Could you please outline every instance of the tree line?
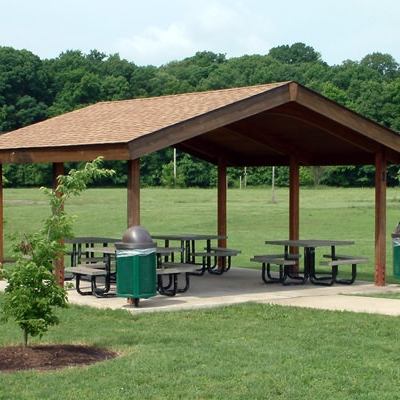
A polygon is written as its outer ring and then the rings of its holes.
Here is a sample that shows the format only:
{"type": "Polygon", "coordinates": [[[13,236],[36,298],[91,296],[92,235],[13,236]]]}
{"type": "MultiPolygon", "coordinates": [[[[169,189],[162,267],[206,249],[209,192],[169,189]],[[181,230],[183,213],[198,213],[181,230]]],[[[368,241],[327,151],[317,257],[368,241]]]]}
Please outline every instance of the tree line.
{"type": "MultiPolygon", "coordinates": [[[[396,132],[400,132],[400,67],[390,54],[375,53],[367,55],[359,61],[345,60],[339,65],[330,66],[322,60],[320,53],[302,43],[273,47],[266,55],[248,55],[227,59],[225,55],[207,51],[197,52],[194,56],[160,66],[138,66],[116,54],[108,55],[97,50],[84,54],[78,50],[69,50],[52,59],[42,59],[28,50],[17,50],[11,47],[0,47],[0,134],[98,102],[157,96],[261,84],[282,81],[293,80],[396,132]]],[[[175,170],[173,149],[167,148],[141,158],[141,185],[150,186],[215,187],[217,179],[217,172],[214,166],[184,153],[177,152],[175,170]]],[[[335,166],[331,167],[302,167],[300,173],[302,186],[320,184],[345,187],[374,186],[374,166],[335,166]]],[[[8,164],[3,167],[6,185],[13,187],[47,185],[52,183],[52,167],[47,164],[30,164],[26,165],[8,164]]],[[[244,184],[254,186],[272,184],[272,167],[232,168],[228,170],[229,186],[237,186],[244,184]]],[[[126,184],[126,162],[110,162],[104,166],[118,171],[113,177],[106,178],[97,184],[114,186],[126,184]]],[[[276,186],[287,186],[289,177],[288,167],[276,167],[274,177],[276,186]]],[[[388,166],[388,186],[398,185],[398,166],[388,166]]],[[[79,168],[79,164],[70,163],[66,168],[79,168]]]]}

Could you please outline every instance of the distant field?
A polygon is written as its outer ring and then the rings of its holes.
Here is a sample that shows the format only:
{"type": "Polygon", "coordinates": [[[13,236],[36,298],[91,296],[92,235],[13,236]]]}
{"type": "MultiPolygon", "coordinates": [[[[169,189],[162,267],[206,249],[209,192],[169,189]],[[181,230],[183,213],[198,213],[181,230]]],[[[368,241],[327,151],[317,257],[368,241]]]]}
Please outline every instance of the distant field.
{"type": "MultiPolygon", "coordinates": [[[[375,194],[374,189],[343,189],[320,188],[316,189],[302,189],[300,193],[300,238],[354,240],[357,244],[345,250],[357,255],[369,257],[372,263],[360,266],[358,278],[372,281],[374,277],[373,262],[374,258],[375,194]]],[[[272,196],[271,189],[228,189],[228,245],[233,248],[242,249],[242,254],[235,258],[233,265],[243,267],[257,267],[248,260],[253,255],[268,252],[264,240],[288,238],[288,188],[276,188],[274,194],[275,202],[271,202],[272,196]]],[[[217,233],[217,191],[209,189],[177,189],[147,188],[141,190],[141,223],[151,234],[172,233],[217,233]]],[[[126,215],[126,189],[89,189],[80,197],[71,199],[66,208],[67,212],[76,216],[75,232],[77,237],[82,235],[121,237],[127,228],[126,215]]],[[[4,189],[5,206],[4,213],[6,238],[5,243],[6,257],[11,256],[11,245],[10,234],[35,232],[49,212],[48,204],[40,189],[4,189]]],[[[387,190],[387,282],[400,282],[392,276],[392,244],[391,235],[400,219],[400,188],[387,190]]]]}

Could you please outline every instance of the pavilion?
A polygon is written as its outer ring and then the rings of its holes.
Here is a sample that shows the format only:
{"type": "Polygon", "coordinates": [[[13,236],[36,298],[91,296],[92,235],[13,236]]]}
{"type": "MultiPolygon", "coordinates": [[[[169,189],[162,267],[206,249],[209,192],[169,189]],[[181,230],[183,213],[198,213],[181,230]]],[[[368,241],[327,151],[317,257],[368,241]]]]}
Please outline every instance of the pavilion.
{"type": "MultiPolygon", "coordinates": [[[[400,135],[292,81],[284,82],[237,88],[119,101],[102,102],[0,135],[0,168],[6,163],[53,163],[54,178],[64,173],[64,162],[91,161],[101,155],[106,160],[128,160],[128,179],[127,226],[140,225],[140,156],[171,146],[218,166],[218,235],[227,235],[226,200],[226,171],[229,166],[290,166],[289,226],[288,239],[299,239],[299,166],[374,165],[376,170],[375,189],[375,284],[379,286],[386,284],[386,172],[388,164],[400,164],[400,135]]],[[[3,189],[0,181],[0,261],[4,259],[3,240],[3,189]]],[[[223,239],[218,246],[227,246],[223,239]]],[[[59,268],[60,279],[64,271],[59,268]]]]}

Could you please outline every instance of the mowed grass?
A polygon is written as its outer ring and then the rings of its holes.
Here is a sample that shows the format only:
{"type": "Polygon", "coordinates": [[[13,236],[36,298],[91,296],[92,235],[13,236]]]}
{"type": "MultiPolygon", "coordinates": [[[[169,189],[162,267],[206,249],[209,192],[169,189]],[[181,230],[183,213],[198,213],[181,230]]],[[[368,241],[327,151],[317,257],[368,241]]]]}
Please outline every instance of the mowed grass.
{"type": "MultiPolygon", "coordinates": [[[[235,400],[274,399],[353,399],[398,399],[398,379],[400,372],[400,335],[398,317],[315,310],[250,303],[232,306],[188,311],[148,313],[133,315],[123,310],[103,310],[74,306],[60,313],[61,325],[51,329],[45,337],[46,342],[84,344],[110,348],[119,353],[118,358],[93,365],[46,372],[31,371],[0,375],[0,399],[170,399],[231,399],[235,400]]],[[[3,324],[0,345],[17,343],[23,334],[10,324],[3,324]]]]}
{"type": "MultiPolygon", "coordinates": [[[[358,279],[374,281],[375,201],[374,188],[360,189],[318,188],[316,189],[302,189],[300,193],[300,238],[350,240],[355,241],[355,245],[339,248],[339,252],[367,257],[372,262],[358,266],[358,279]]],[[[233,266],[257,268],[255,263],[249,261],[254,254],[274,253],[283,251],[280,247],[266,246],[264,240],[287,239],[289,230],[289,192],[287,188],[277,188],[274,192],[275,202],[272,202],[272,193],[270,188],[253,189],[228,189],[228,247],[243,250],[233,261],[233,266]]],[[[217,233],[217,191],[213,189],[180,189],[146,188],[141,190],[141,224],[152,234],[177,233],[217,233]]],[[[71,199],[66,208],[66,212],[76,216],[75,230],[76,236],[104,236],[121,238],[127,227],[127,194],[125,189],[88,189],[82,196],[71,199]]],[[[7,257],[11,256],[11,241],[8,235],[17,232],[33,232],[41,226],[41,222],[49,214],[49,207],[40,189],[5,189],[5,253],[7,257]]],[[[398,283],[392,273],[392,242],[391,235],[400,219],[400,188],[389,188],[387,192],[387,235],[386,254],[387,282],[398,283]]],[[[317,263],[329,249],[321,249],[317,251],[317,263]]]]}
{"type": "MultiPolygon", "coordinates": [[[[185,311],[132,314],[124,310],[103,310],[71,305],[69,309],[57,311],[62,324],[50,329],[43,339],[32,338],[30,343],[62,343],[91,345],[116,350],[118,358],[93,365],[45,372],[29,371],[12,374],[0,374],[0,399],[172,399],[252,399],[314,399],[374,399],[390,400],[398,398],[398,382],[400,371],[400,340],[399,317],[287,307],[264,304],[247,303],[233,306],[185,311]]],[[[357,244],[346,250],[373,258],[374,240],[374,191],[369,189],[301,190],[301,237],[308,238],[355,240],[357,244]]],[[[243,189],[228,191],[228,218],[229,246],[242,249],[243,254],[234,261],[234,266],[253,267],[248,258],[267,251],[264,241],[268,239],[285,239],[288,235],[288,189],[277,189],[275,193],[276,203],[271,203],[271,192],[267,189],[243,189]]],[[[187,190],[143,189],[142,194],[142,223],[151,233],[216,232],[216,190],[187,190]]],[[[121,237],[126,228],[126,191],[121,189],[96,189],[87,191],[81,197],[72,199],[66,209],[76,216],[76,234],[121,237]]],[[[32,232],[41,226],[40,222],[48,213],[48,206],[39,190],[5,190],[6,232],[32,232]]],[[[388,267],[391,263],[391,233],[398,221],[400,207],[397,190],[388,190],[388,267]]],[[[1,324],[0,346],[22,344],[22,332],[10,322],[1,324]]],[[[373,280],[373,261],[362,275],[373,280]]]]}

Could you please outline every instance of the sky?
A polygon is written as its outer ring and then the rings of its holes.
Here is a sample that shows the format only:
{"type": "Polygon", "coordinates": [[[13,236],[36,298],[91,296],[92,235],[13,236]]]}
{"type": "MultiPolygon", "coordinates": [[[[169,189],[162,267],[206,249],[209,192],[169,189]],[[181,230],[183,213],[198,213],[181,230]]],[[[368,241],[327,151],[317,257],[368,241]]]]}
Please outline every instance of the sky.
{"type": "Polygon", "coordinates": [[[19,50],[25,48],[43,59],[54,58],[69,50],[79,50],[86,54],[95,49],[108,55],[119,53],[120,57],[141,66],[148,65],[158,66],[193,56],[199,51],[208,51],[225,54],[227,58],[256,54],[266,55],[271,48],[300,42],[315,49],[329,65],[338,65],[347,60],[359,61],[367,55],[375,52],[390,54],[400,64],[400,0],[288,0],[284,1],[270,0],[67,0],[0,0],[0,46],[9,46],[19,50]]]}

